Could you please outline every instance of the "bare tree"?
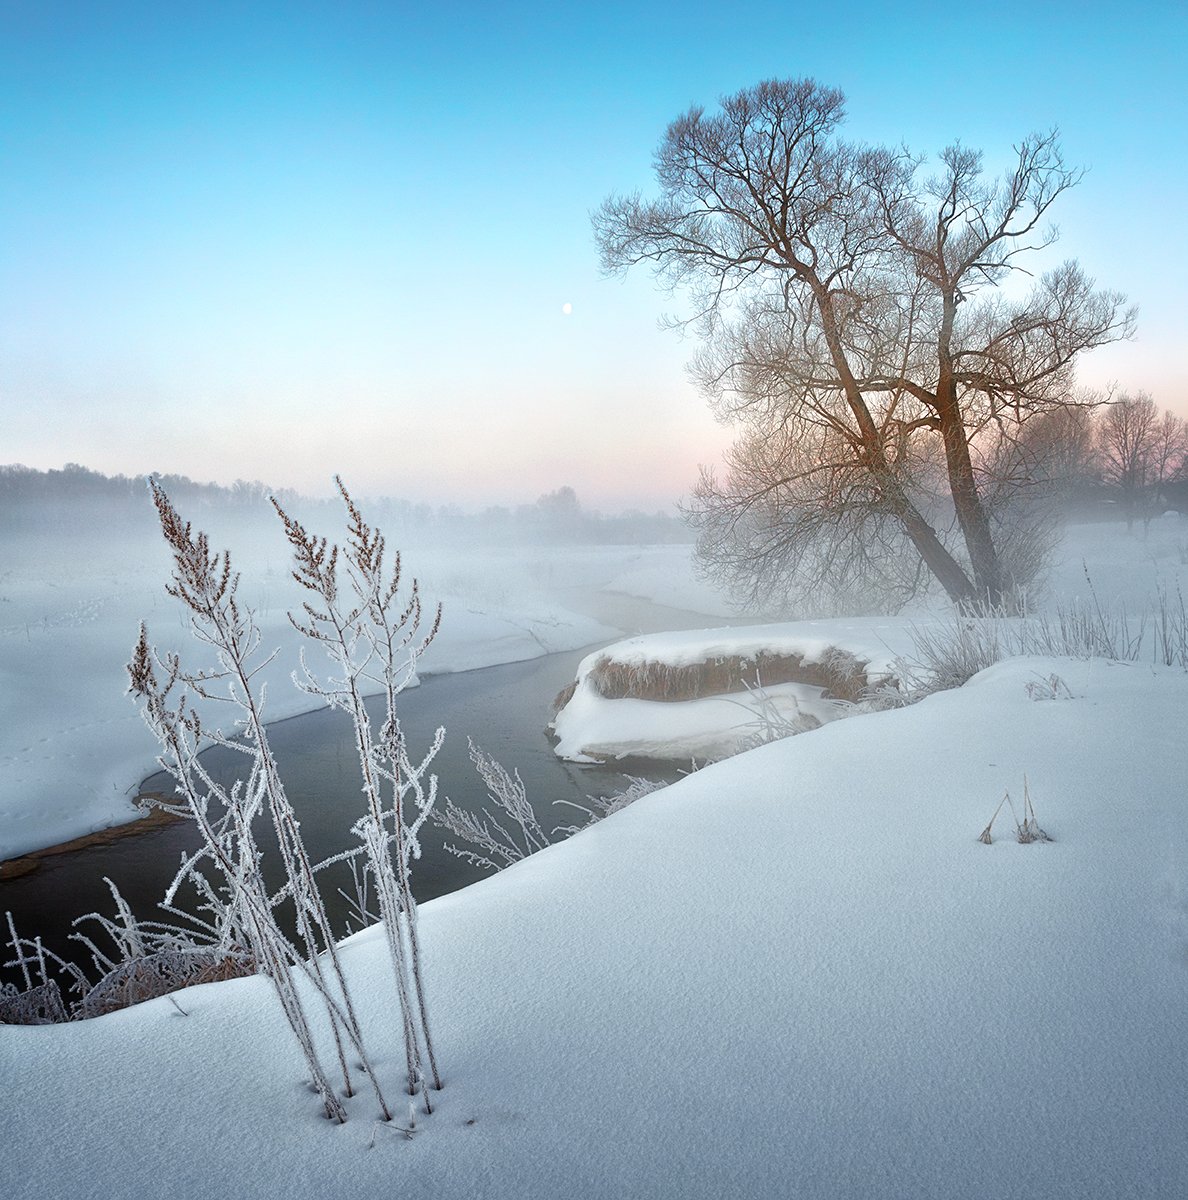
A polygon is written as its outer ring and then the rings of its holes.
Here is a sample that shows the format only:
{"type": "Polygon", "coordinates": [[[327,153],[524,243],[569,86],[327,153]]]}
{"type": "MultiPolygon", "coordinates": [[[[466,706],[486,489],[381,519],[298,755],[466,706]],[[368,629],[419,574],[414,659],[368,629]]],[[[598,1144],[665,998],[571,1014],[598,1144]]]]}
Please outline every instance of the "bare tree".
{"type": "Polygon", "coordinates": [[[1172,481],[1185,479],[1188,474],[1188,421],[1164,410],[1155,426],[1151,456],[1151,482],[1156,488],[1155,500],[1162,504],[1164,498],[1163,487],[1172,481]]]}
{"type": "Polygon", "coordinates": [[[1128,335],[1134,318],[1118,294],[1099,292],[1073,262],[1042,275],[1024,300],[1006,299],[995,289],[1021,268],[1022,256],[1051,244],[1056,234],[1042,227],[1054,202],[1081,177],[1065,165],[1054,134],[1032,135],[1016,148],[1014,164],[999,182],[984,179],[980,154],[958,146],[946,149],[934,176],[909,152],[847,143],[836,134],[844,115],[841,92],[804,80],[766,82],[726,98],[715,115],[696,107],[671,123],[655,157],[660,197],[611,196],[593,216],[605,268],[613,272],[650,261],[665,284],[690,291],[704,347],[693,368],[720,419],[741,427],[740,443],[723,482],[704,478],[691,509],[704,534],[703,557],[713,563],[737,532],[746,549],[742,579],[771,571],[798,578],[805,562],[852,563],[837,548],[874,531],[877,556],[899,560],[907,546],[961,607],[1003,603],[1013,584],[978,470],[980,441],[1032,414],[1070,404],[1073,365],[1079,353],[1128,335]],[[754,529],[764,529],[767,553],[755,553],[754,529]]]}
{"type": "Polygon", "coordinates": [[[1163,486],[1183,474],[1188,453],[1188,423],[1169,412],[1160,413],[1155,400],[1144,392],[1132,397],[1124,394],[1104,410],[1098,425],[1098,445],[1104,481],[1120,490],[1129,528],[1137,515],[1148,520],[1161,500],[1163,486]]]}

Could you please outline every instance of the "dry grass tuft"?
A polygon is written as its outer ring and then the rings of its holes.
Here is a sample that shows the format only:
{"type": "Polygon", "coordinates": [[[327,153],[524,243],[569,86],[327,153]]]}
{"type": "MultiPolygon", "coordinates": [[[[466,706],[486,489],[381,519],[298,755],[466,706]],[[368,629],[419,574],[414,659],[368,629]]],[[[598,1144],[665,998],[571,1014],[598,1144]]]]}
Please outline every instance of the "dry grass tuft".
{"type": "Polygon", "coordinates": [[[992,827],[1004,804],[1009,807],[1015,822],[1015,838],[1021,844],[1028,844],[1038,842],[1050,842],[1054,840],[1039,826],[1031,799],[1027,777],[1024,775],[1024,792],[1023,817],[1021,821],[1007,790],[987,825],[977,839],[981,844],[992,845],[992,827]]]}
{"type": "Polygon", "coordinates": [[[554,717],[561,712],[573,697],[577,688],[577,680],[574,680],[565,686],[557,695],[554,699],[552,705],[552,714],[554,717]]]}
{"type": "MultiPolygon", "coordinates": [[[[609,699],[631,698],[669,702],[686,701],[708,696],[742,691],[755,685],[760,677],[766,687],[782,683],[800,683],[824,688],[827,697],[856,702],[868,689],[867,664],[847,651],[831,648],[819,662],[806,662],[801,654],[772,654],[761,652],[754,656],[731,655],[680,666],[654,661],[627,665],[604,656],[597,660],[588,675],[601,697],[609,699]]],[[[568,700],[567,692],[562,692],[557,701],[568,700]]]]}
{"type": "Polygon", "coordinates": [[[122,963],[110,972],[80,1001],[75,1015],[76,1019],[87,1019],[118,1010],[195,985],[223,981],[255,974],[259,968],[252,956],[242,953],[223,954],[194,951],[154,954],[122,963]]]}

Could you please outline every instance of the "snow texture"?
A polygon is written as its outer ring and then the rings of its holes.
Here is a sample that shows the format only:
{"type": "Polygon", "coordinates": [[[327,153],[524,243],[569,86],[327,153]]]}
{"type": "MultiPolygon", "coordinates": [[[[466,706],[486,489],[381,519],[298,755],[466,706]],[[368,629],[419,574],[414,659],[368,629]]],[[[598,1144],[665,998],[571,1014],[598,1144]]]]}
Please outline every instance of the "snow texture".
{"type": "MultiPolygon", "coordinates": [[[[373,1195],[461,1198],[772,1197],[883,1200],[1161,1199],[1188,1194],[1183,1098],[1188,1092],[1188,879],[1185,875],[1188,673],[1151,664],[1020,657],[914,706],[831,723],[703,769],[489,879],[420,908],[420,929],[445,1087],[411,1138],[376,1123],[373,1097],[346,1099],[349,1123],[333,1127],[301,1077],[300,1061],[265,978],[205,985],[90,1021],[51,1027],[0,1027],[0,1194],[13,1199],[225,1196],[322,1200],[373,1195]],[[1048,843],[1019,844],[1001,813],[990,846],[977,839],[1006,790],[1020,800],[1025,780],[1048,843]],[[1064,689],[1028,686],[1059,676],[1064,689]]],[[[341,956],[376,1048],[377,1068],[395,1092],[403,1065],[382,934],[373,927],[344,942],[341,956]]],[[[1182,571],[1171,557],[1138,561],[1119,558],[1118,583],[1140,593],[1139,570],[1182,571]]],[[[1093,581],[1104,597],[1113,583],[1103,568],[1093,581]]]]}
{"type": "MultiPolygon", "coordinates": [[[[347,1100],[351,1122],[333,1130],[300,1080],[297,1060],[264,979],[248,979],[181,992],[182,1016],[166,998],[89,1022],[50,1028],[0,1027],[0,1092],[6,1141],[0,1184],[7,1196],[346,1196],[403,1193],[447,1197],[769,1196],[967,1198],[1183,1195],[1188,1176],[1181,1107],[1188,1079],[1188,899],[1184,881],[1187,676],[1165,667],[1015,659],[911,708],[846,720],[705,769],[489,880],[421,908],[421,928],[446,1089],[411,1141],[373,1125],[373,1100],[347,1100]],[[1021,796],[1024,773],[1050,844],[1019,845],[1003,829],[990,847],[975,840],[1006,788],[1021,796]],[[1067,681],[1073,699],[1032,701],[1026,683],[1056,671],[1067,681]]],[[[348,940],[342,955],[369,1027],[385,1026],[383,941],[373,929],[348,940]]],[[[394,1079],[402,1065],[394,1054],[380,1066],[394,1079]]]]}

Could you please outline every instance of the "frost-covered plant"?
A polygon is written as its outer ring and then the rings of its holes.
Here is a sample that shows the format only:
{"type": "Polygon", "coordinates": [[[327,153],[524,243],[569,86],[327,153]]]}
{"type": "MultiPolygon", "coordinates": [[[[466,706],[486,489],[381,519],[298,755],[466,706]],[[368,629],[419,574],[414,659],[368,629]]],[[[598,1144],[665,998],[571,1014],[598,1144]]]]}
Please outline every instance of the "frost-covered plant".
{"type": "Polygon", "coordinates": [[[1030,699],[1038,701],[1073,698],[1071,690],[1061,676],[1052,672],[1047,678],[1028,682],[1025,686],[1026,693],[1030,699]]]}
{"type": "Polygon", "coordinates": [[[545,832],[536,815],[517,770],[510,772],[470,739],[469,745],[472,762],[486,786],[491,807],[484,807],[479,816],[447,799],[444,810],[433,812],[434,822],[473,848],[444,843],[448,851],[484,870],[499,871],[547,846],[553,839],[569,836],[605,817],[626,807],[640,797],[665,786],[666,782],[628,776],[629,787],[604,798],[588,796],[589,806],[567,800],[557,800],[552,803],[576,809],[586,815],[586,821],[553,828],[551,837],[545,832]]]}
{"type": "Polygon", "coordinates": [[[998,617],[969,618],[957,616],[951,623],[916,627],[912,631],[914,658],[897,660],[896,673],[905,691],[917,699],[931,692],[960,687],[972,677],[1012,653],[1006,641],[1006,622],[998,617]]]}
{"type": "Polygon", "coordinates": [[[1178,666],[1188,671],[1188,611],[1182,589],[1177,584],[1175,601],[1171,599],[1165,589],[1160,589],[1158,596],[1158,609],[1154,619],[1157,658],[1168,666],[1178,666]]]}
{"type": "Polygon", "coordinates": [[[348,537],[342,549],[309,532],[273,500],[294,554],[294,579],[313,596],[303,604],[302,616],[288,616],[296,631],[326,651],[331,673],[320,677],[302,653],[303,677],[298,686],[352,718],[367,810],[351,829],[365,850],[367,877],[374,889],[389,952],[404,1032],[410,1094],[423,1082],[427,1064],[435,1090],[442,1086],[430,1032],[411,879],[411,860],[420,856],[419,833],[435,802],[437,780],[426,771],[442,745],[443,728],[420,761],[412,761],[397,713],[396,698],[414,677],[416,662],[438,632],[442,613],[439,605],[427,629],[422,629],[423,608],[417,581],[413,579],[403,608],[395,605],[401,589],[401,559],[398,553],[386,565],[384,536],[366,523],[341,480],[335,479],[348,513],[348,537]],[[364,690],[379,688],[385,703],[384,719],[377,734],[364,705],[364,690]]]}
{"type": "Polygon", "coordinates": [[[747,733],[740,745],[740,750],[752,749],[820,727],[821,721],[811,714],[802,711],[796,698],[792,697],[792,712],[785,710],[764,686],[757,671],[754,685],[743,681],[750,703],[744,704],[733,700],[753,715],[751,720],[746,724],[747,733]]]}
{"type": "MultiPolygon", "coordinates": [[[[143,625],[128,673],[145,718],[163,746],[161,765],[174,777],[184,810],[201,832],[204,846],[184,862],[165,900],[168,905],[184,880],[194,880],[220,911],[216,927],[232,932],[273,985],[329,1118],[344,1122],[347,1114],[336,1086],[331,1083],[298,980],[303,980],[325,1012],[345,1095],[355,1092],[347,1059],[348,1047],[370,1081],[385,1121],[392,1116],[370,1061],[317,880],[270,745],[258,672],[268,661],[252,611],[238,603],[238,580],[227,553],[212,553],[205,533],[194,533],[155,482],[151,486],[164,537],[175,555],[169,591],[186,608],[193,636],[213,653],[213,667],[186,669],[177,653],[153,650],[143,625]],[[275,896],[265,887],[254,823],[264,815],[272,822],[285,874],[285,884],[275,896]],[[198,752],[213,743],[243,755],[245,774],[228,788],[210,776],[198,752]],[[199,714],[199,703],[228,703],[235,723],[233,735],[207,725],[199,714]],[[298,936],[292,940],[276,918],[279,905],[291,906],[298,936]],[[203,868],[214,870],[219,882],[204,881],[203,868]]],[[[307,666],[304,687],[353,716],[368,811],[353,829],[371,870],[396,968],[410,1092],[427,1087],[423,1061],[430,1062],[434,1087],[440,1087],[429,1038],[415,929],[415,908],[408,885],[409,859],[418,852],[416,834],[434,800],[436,783],[423,775],[443,735],[419,764],[410,762],[395,715],[393,700],[411,676],[416,656],[436,631],[437,619],[426,637],[419,637],[421,607],[415,583],[405,609],[398,612],[399,566],[384,574],[382,537],[367,526],[340,482],[348,513],[348,544],[342,556],[350,590],[339,592],[339,549],[309,534],[277,505],[294,553],[294,578],[316,596],[293,625],[326,650],[342,674],[320,681],[307,666]],[[388,718],[376,739],[361,700],[363,681],[378,683],[386,692],[388,718]],[[405,800],[411,800],[412,818],[406,821],[405,800]]]]}
{"type": "MultiPolygon", "coordinates": [[[[14,956],[0,965],[22,971],[24,990],[10,984],[6,998],[0,995],[0,1021],[21,1024],[56,1023],[94,1017],[195,985],[256,973],[257,963],[239,940],[219,924],[231,911],[226,905],[203,906],[216,915],[210,922],[193,913],[162,905],[176,921],[149,921],[137,919],[110,878],[106,880],[116,905],[115,919],[94,912],[75,919],[71,938],[82,943],[91,955],[91,972],[45,948],[39,938],[20,937],[8,913],[8,944],[14,956]],[[87,921],[99,925],[97,933],[80,931],[87,921]],[[103,949],[97,940],[102,935],[110,945],[103,949]]],[[[193,881],[200,886],[206,883],[204,876],[195,875],[193,881]]]]}
{"type": "Polygon", "coordinates": [[[21,1024],[50,1024],[68,1020],[69,1016],[56,974],[70,979],[75,986],[87,987],[87,980],[78,967],[65,961],[42,945],[40,938],[28,939],[18,936],[11,912],[6,912],[8,943],[14,957],[3,962],[3,967],[19,969],[24,987],[19,989],[13,982],[0,985],[0,1023],[21,1024]]]}
{"type": "Polygon", "coordinates": [[[668,781],[656,781],[628,775],[629,786],[606,797],[587,796],[591,806],[586,806],[573,801],[563,800],[553,801],[557,805],[562,805],[576,809],[586,814],[587,818],[584,822],[555,828],[553,833],[570,836],[606,817],[620,811],[644,796],[668,786],[668,781]]]}
{"type": "Polygon", "coordinates": [[[1030,796],[1028,780],[1024,775],[1024,792],[1023,815],[1021,821],[1008,791],[1005,792],[989,822],[976,840],[987,845],[992,844],[992,827],[1004,804],[1008,806],[1015,823],[1014,831],[1016,840],[1023,845],[1038,842],[1049,842],[1053,840],[1039,825],[1030,796]]]}
{"type": "Polygon", "coordinates": [[[1019,617],[1002,612],[979,617],[958,616],[949,622],[913,627],[914,656],[896,661],[897,680],[890,693],[885,689],[872,699],[875,707],[890,707],[897,703],[909,703],[935,691],[959,687],[982,670],[1006,658],[1017,655],[1087,658],[1098,657],[1119,661],[1137,661],[1149,655],[1152,661],[1188,669],[1188,614],[1181,591],[1177,590],[1175,602],[1161,588],[1146,611],[1134,618],[1123,606],[1103,607],[1086,572],[1089,600],[1058,607],[1054,615],[1030,614],[1019,617]]]}
{"type": "Polygon", "coordinates": [[[502,821],[490,807],[483,806],[480,816],[447,799],[444,810],[433,813],[436,824],[476,848],[469,849],[446,843],[445,848],[451,853],[485,870],[497,871],[536,852],[549,844],[549,838],[540,825],[517,770],[509,772],[472,740],[468,739],[470,757],[486,788],[491,806],[502,815],[502,821]]]}
{"type": "MultiPolygon", "coordinates": [[[[281,1007],[299,1045],[328,1118],[346,1120],[346,1110],[326,1071],[293,969],[306,977],[327,1012],[344,1092],[354,1094],[345,1046],[348,1042],[366,1066],[368,1062],[360,1029],[309,858],[275,761],[263,715],[263,695],[254,680],[267,660],[253,613],[238,602],[238,580],[227,552],[212,554],[207,537],[184,522],[155,480],[151,484],[164,538],[174,554],[174,571],[166,590],[188,610],[191,635],[213,652],[214,666],[197,670],[184,669],[178,653],[157,654],[143,624],[129,669],[130,689],[142,704],[142,715],[162,745],[161,765],[174,779],[185,808],[203,836],[203,848],[185,861],[165,899],[170,904],[179,885],[206,863],[222,876],[228,903],[262,972],[272,980],[281,1007]],[[281,928],[260,870],[261,854],[253,827],[262,812],[270,818],[293,899],[300,949],[281,928]],[[244,755],[246,774],[229,788],[215,781],[199,758],[199,751],[214,743],[244,755]],[[201,700],[230,703],[238,738],[204,725],[196,706],[201,700]]],[[[367,1070],[386,1120],[390,1114],[373,1071],[367,1070]]]]}

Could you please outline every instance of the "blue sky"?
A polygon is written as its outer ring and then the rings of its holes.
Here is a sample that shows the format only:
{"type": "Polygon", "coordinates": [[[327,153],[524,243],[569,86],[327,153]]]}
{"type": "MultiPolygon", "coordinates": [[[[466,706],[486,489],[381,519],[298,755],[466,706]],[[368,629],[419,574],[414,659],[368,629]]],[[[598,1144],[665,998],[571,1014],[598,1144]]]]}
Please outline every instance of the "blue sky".
{"type": "Polygon", "coordinates": [[[83,3],[0,0],[0,461],[47,467],[73,460],[108,472],[179,471],[204,479],[257,478],[322,494],[339,471],[357,491],[472,504],[521,502],[568,483],[590,507],[669,506],[728,440],[683,372],[694,346],[656,328],[658,315],[680,308],[643,271],[624,282],[600,278],[588,214],[608,192],[650,187],[650,157],[668,121],[687,108],[770,77],[810,75],[847,93],[850,136],[933,152],[955,140],[983,148],[992,163],[1029,131],[1059,126],[1067,157],[1090,171],[1054,214],[1063,235],[1057,250],[1141,306],[1138,339],[1084,360],[1083,380],[1151,391],[1162,404],[1188,416],[1188,374],[1182,361],[1188,241],[1182,216],[1188,167],[1188,91],[1182,81],[1188,26],[1183,4],[727,4],[83,3]]]}

